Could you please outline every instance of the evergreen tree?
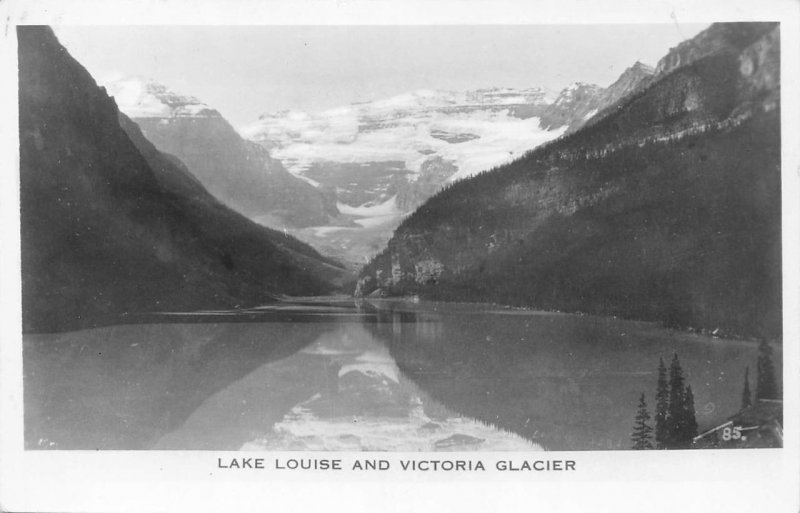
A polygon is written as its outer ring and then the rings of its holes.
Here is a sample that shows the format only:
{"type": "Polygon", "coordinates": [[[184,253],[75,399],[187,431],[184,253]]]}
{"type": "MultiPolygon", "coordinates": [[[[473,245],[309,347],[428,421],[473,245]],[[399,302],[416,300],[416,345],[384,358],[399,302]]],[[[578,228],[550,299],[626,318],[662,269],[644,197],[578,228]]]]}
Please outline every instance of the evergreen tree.
{"type": "Polygon", "coordinates": [[[741,409],[749,408],[752,404],[750,387],[749,382],[749,367],[750,366],[746,367],[744,383],[744,387],[742,395],[741,409]]]}
{"type": "Polygon", "coordinates": [[[685,426],[685,392],[683,372],[676,352],[672,360],[669,371],[669,399],[667,425],[667,437],[665,445],[669,448],[676,448],[683,444],[683,433],[685,426]]]}
{"type": "Polygon", "coordinates": [[[653,429],[648,423],[650,416],[648,412],[644,393],[642,393],[640,398],[632,435],[633,450],[641,450],[654,449],[651,440],[651,436],[653,429]]]}
{"type": "Polygon", "coordinates": [[[757,371],[756,400],[763,399],[778,399],[778,394],[774,365],[772,361],[772,348],[763,338],[758,349],[757,371]]]}
{"type": "Polygon", "coordinates": [[[668,430],[667,423],[668,419],[669,397],[669,392],[666,367],[662,358],[659,359],[658,376],[656,395],[655,420],[655,436],[656,446],[659,450],[667,448],[668,434],[668,430]]]}
{"type": "Polygon", "coordinates": [[[692,442],[693,438],[698,435],[698,425],[696,420],[696,416],[693,393],[690,385],[687,385],[685,392],[684,417],[683,429],[681,435],[682,444],[684,444],[687,448],[692,442]]]}

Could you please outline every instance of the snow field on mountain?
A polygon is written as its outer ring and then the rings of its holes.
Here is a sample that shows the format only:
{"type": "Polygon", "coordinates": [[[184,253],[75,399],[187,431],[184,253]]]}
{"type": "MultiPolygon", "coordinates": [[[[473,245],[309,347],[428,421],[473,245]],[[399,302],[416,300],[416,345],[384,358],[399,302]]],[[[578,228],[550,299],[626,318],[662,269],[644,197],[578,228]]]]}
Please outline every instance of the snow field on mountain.
{"type": "Polygon", "coordinates": [[[541,128],[537,117],[522,119],[512,116],[507,106],[523,104],[544,104],[545,95],[538,91],[491,90],[487,92],[458,93],[435,91],[419,91],[382,100],[333,109],[316,114],[291,111],[263,116],[259,121],[239,130],[245,137],[256,141],[269,143],[274,157],[282,161],[291,172],[301,176],[314,162],[364,163],[402,160],[409,171],[419,173],[422,163],[435,153],[456,165],[459,170],[454,178],[462,178],[503,163],[561,134],[563,130],[546,131],[541,128]],[[463,142],[448,142],[448,136],[466,136],[463,142]]]}
{"type": "Polygon", "coordinates": [[[181,95],[169,90],[164,86],[156,82],[135,77],[127,77],[121,78],[115,77],[104,84],[109,94],[113,96],[120,110],[132,118],[152,118],[193,117],[207,115],[215,111],[194,97],[181,95]]]}

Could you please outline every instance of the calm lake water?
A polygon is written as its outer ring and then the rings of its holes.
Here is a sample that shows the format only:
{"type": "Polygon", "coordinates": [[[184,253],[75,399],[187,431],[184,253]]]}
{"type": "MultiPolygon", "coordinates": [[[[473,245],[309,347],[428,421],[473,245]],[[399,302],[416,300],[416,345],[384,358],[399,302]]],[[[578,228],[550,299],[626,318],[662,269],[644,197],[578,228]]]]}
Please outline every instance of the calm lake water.
{"type": "MultiPolygon", "coordinates": [[[[639,395],[644,391],[652,414],[659,356],[668,364],[676,351],[695,396],[699,428],[708,427],[738,411],[746,366],[750,366],[753,387],[757,348],[756,343],[718,339],[663,329],[658,324],[487,306],[380,300],[356,303],[351,299],[307,299],[245,311],[151,315],[140,323],[58,334],[23,336],[26,446],[30,449],[183,449],[439,451],[491,450],[504,451],[627,449],[639,395]]],[[[776,364],[780,367],[780,349],[776,347],[776,364]]]]}

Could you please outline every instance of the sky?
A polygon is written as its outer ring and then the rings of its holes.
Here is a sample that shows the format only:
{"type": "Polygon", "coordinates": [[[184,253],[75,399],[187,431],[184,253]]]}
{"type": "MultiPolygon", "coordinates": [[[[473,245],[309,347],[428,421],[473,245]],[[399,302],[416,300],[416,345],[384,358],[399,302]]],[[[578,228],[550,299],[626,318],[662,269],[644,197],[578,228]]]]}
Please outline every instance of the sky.
{"type": "Polygon", "coordinates": [[[115,77],[136,76],[153,79],[179,93],[194,96],[219,111],[237,128],[256,120],[263,113],[287,110],[316,112],[353,103],[374,100],[421,89],[468,90],[490,87],[543,87],[556,92],[575,81],[608,85],[637,60],[653,66],[672,47],[704,30],[706,24],[653,24],[647,25],[362,26],[53,26],[62,44],[101,83],[115,77]]]}

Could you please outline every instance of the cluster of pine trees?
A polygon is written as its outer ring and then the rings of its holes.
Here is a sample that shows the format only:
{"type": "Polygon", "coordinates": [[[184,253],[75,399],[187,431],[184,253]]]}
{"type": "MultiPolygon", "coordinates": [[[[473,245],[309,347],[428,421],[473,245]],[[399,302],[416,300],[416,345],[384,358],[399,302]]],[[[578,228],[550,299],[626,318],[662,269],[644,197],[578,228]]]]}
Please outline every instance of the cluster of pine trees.
{"type": "Polygon", "coordinates": [[[698,427],[695,416],[694,399],[691,386],[685,384],[685,378],[677,354],[675,352],[668,373],[662,357],[659,361],[655,416],[655,429],[649,424],[650,418],[645,399],[645,393],[641,395],[632,436],[633,448],[638,450],[649,449],[675,449],[688,448],[697,434],[698,427]],[[655,448],[653,442],[653,437],[655,442],[655,448]]]}
{"type": "MultiPolygon", "coordinates": [[[[640,397],[632,435],[632,448],[636,450],[657,449],[681,449],[691,447],[693,437],[697,437],[698,429],[695,415],[694,398],[690,384],[685,385],[685,380],[677,354],[675,352],[668,373],[662,357],[659,361],[657,386],[656,390],[655,427],[650,424],[651,419],[643,392],[640,397]]],[[[756,400],[767,399],[779,399],[779,394],[772,355],[772,348],[766,341],[762,341],[759,346],[757,365],[756,400]]],[[[752,405],[749,377],[749,367],[746,367],[741,407],[745,409],[752,405]]]]}

